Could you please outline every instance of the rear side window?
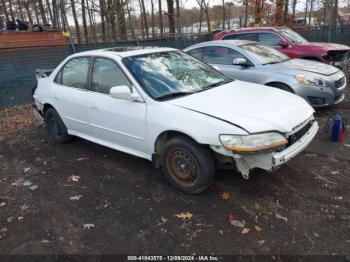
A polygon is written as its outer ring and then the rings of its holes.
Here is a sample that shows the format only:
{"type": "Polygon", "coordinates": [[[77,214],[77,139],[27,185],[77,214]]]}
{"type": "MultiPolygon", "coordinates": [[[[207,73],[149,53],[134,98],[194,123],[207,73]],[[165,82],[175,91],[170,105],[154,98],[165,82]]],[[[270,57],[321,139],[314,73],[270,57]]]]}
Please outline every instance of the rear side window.
{"type": "Polygon", "coordinates": [[[212,47],[208,47],[202,48],[203,57],[203,61],[206,63],[212,64],[231,65],[233,64],[233,60],[237,58],[243,58],[245,57],[238,52],[230,48],[219,46],[210,46],[212,47]]]}
{"type": "Polygon", "coordinates": [[[111,60],[103,58],[96,58],[93,65],[92,80],[91,86],[92,90],[101,93],[106,94],[110,94],[110,88],[117,86],[126,85],[131,88],[132,85],[121,69],[118,64],[111,60]]]}
{"type": "Polygon", "coordinates": [[[257,41],[257,38],[255,33],[238,33],[240,34],[236,34],[228,35],[224,37],[223,36],[223,40],[231,40],[233,39],[242,40],[257,41]]]}
{"type": "Polygon", "coordinates": [[[84,57],[80,58],[75,58],[66,63],[62,69],[58,74],[55,79],[55,82],[59,83],[66,86],[78,88],[82,89],[86,89],[87,87],[87,79],[89,68],[90,62],[90,58],[84,57]]]}
{"type": "Polygon", "coordinates": [[[273,33],[259,33],[258,35],[259,39],[258,41],[262,44],[269,46],[278,46],[281,41],[281,37],[273,33]]]}

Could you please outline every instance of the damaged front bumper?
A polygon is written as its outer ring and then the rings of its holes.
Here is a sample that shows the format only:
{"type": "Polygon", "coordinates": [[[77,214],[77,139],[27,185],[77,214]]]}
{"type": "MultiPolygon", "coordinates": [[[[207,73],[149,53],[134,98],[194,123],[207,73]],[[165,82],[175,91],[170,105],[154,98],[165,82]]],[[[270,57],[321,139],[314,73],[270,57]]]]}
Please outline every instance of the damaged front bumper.
{"type": "Polygon", "coordinates": [[[237,168],[245,179],[249,179],[249,170],[256,168],[260,168],[265,170],[270,171],[278,167],[287,162],[291,159],[297,155],[302,151],[309,145],[316,135],[318,130],[318,123],[314,121],[306,133],[302,137],[286,148],[283,151],[277,152],[262,153],[246,155],[238,154],[226,149],[222,146],[211,146],[212,150],[219,154],[231,157],[234,159],[237,168]]]}

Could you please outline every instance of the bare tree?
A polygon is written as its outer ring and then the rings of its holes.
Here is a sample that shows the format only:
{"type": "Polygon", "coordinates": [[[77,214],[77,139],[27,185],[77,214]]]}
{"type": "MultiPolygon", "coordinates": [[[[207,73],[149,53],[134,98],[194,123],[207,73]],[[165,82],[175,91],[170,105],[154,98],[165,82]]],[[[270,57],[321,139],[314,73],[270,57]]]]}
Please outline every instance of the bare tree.
{"type": "Polygon", "coordinates": [[[9,9],[10,13],[11,21],[15,21],[15,18],[12,4],[11,0],[8,1],[9,9]]]}
{"type": "Polygon", "coordinates": [[[47,20],[44,8],[43,1],[41,0],[37,0],[38,2],[39,8],[41,19],[43,23],[44,24],[46,25],[47,24],[47,20]]]}
{"type": "Polygon", "coordinates": [[[80,26],[78,21],[76,9],[75,5],[75,1],[74,0],[70,0],[71,4],[72,12],[74,21],[75,29],[77,37],[77,42],[80,43],[81,43],[80,26]]]}
{"type": "Polygon", "coordinates": [[[154,9],[154,0],[151,0],[151,23],[152,33],[152,37],[155,38],[155,24],[154,9]]]}
{"type": "Polygon", "coordinates": [[[225,15],[226,17],[225,8],[225,0],[222,0],[222,30],[225,30],[225,25],[226,19],[225,15]]]}
{"type": "Polygon", "coordinates": [[[4,11],[6,22],[9,22],[10,20],[9,15],[7,9],[5,0],[1,0],[3,9],[4,11]]]}
{"type": "Polygon", "coordinates": [[[86,19],[86,9],[85,0],[81,0],[82,17],[83,27],[84,37],[85,43],[88,43],[89,42],[87,22],[86,19]]]}
{"type": "Polygon", "coordinates": [[[49,0],[46,0],[46,3],[47,9],[51,23],[51,27],[53,24],[53,16],[51,6],[49,0]]]}
{"type": "Polygon", "coordinates": [[[180,14],[181,16],[180,11],[180,4],[179,0],[176,0],[176,16],[177,24],[176,22],[177,26],[177,32],[180,33],[182,32],[181,27],[180,14]]]}
{"type": "Polygon", "coordinates": [[[163,18],[162,4],[162,0],[158,0],[159,17],[159,25],[161,38],[163,35],[164,30],[163,27],[163,21],[162,16],[163,18]]]}
{"type": "Polygon", "coordinates": [[[168,19],[169,29],[169,33],[175,33],[175,28],[174,11],[174,1],[172,0],[167,0],[167,11],[168,19]]]}
{"type": "Polygon", "coordinates": [[[148,40],[149,36],[149,32],[148,23],[147,16],[145,8],[144,0],[139,1],[141,2],[141,7],[143,15],[142,18],[143,16],[144,25],[146,33],[146,37],[148,40]]]}
{"type": "Polygon", "coordinates": [[[117,2],[116,8],[117,12],[117,18],[119,31],[119,35],[121,40],[127,40],[127,32],[125,15],[124,4],[123,0],[116,0],[117,2]]]}
{"type": "Polygon", "coordinates": [[[288,14],[289,4],[289,0],[284,0],[284,5],[283,20],[284,24],[287,24],[288,20],[288,14]]]}
{"type": "Polygon", "coordinates": [[[275,24],[278,25],[282,25],[283,23],[283,14],[284,0],[276,0],[276,5],[275,20],[275,24]]]}
{"type": "Polygon", "coordinates": [[[58,7],[57,2],[56,0],[52,0],[52,5],[53,19],[53,23],[52,21],[53,28],[60,30],[59,14],[59,10],[58,7]]]}

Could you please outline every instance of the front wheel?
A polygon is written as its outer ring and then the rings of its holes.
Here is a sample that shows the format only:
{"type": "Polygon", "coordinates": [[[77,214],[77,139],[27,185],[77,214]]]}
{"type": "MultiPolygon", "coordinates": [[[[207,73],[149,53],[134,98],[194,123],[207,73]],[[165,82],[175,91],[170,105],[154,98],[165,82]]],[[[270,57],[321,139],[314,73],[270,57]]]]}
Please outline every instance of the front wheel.
{"type": "Polygon", "coordinates": [[[67,129],[61,118],[57,112],[54,108],[50,108],[44,113],[44,118],[48,132],[54,141],[58,143],[66,143],[68,142],[73,138],[68,134],[67,129]]]}
{"type": "Polygon", "coordinates": [[[282,83],[272,83],[270,84],[266,84],[269,86],[277,88],[283,90],[287,92],[294,93],[293,88],[292,90],[289,86],[282,83]]]}
{"type": "Polygon", "coordinates": [[[187,193],[194,194],[199,193],[208,188],[213,181],[215,176],[215,167],[213,159],[208,148],[195,142],[191,139],[183,136],[178,136],[171,139],[164,144],[161,150],[160,155],[162,170],[165,177],[171,185],[180,190],[187,193]]]}

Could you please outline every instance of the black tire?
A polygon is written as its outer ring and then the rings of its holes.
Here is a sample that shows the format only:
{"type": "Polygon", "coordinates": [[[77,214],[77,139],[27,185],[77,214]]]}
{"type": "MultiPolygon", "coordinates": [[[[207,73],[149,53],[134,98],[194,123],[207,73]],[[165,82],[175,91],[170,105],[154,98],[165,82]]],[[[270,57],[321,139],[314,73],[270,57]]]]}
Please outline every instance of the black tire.
{"type": "Polygon", "coordinates": [[[266,85],[277,88],[291,93],[294,93],[293,88],[292,90],[289,86],[282,83],[273,83],[269,84],[266,85]]]}
{"type": "Polygon", "coordinates": [[[44,112],[44,118],[45,122],[48,132],[54,141],[58,143],[66,143],[68,142],[73,138],[68,134],[67,129],[61,118],[57,112],[54,108],[50,108],[44,112]]]}
{"type": "Polygon", "coordinates": [[[161,148],[160,157],[163,174],[169,183],[174,187],[186,193],[192,194],[196,194],[201,192],[208,188],[213,181],[215,176],[215,165],[211,154],[208,148],[197,143],[191,139],[183,136],[177,136],[167,141],[161,148]]]}

